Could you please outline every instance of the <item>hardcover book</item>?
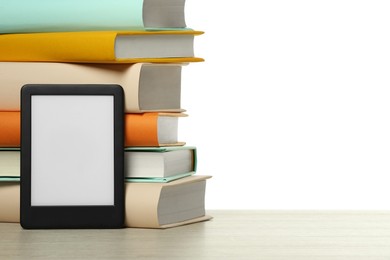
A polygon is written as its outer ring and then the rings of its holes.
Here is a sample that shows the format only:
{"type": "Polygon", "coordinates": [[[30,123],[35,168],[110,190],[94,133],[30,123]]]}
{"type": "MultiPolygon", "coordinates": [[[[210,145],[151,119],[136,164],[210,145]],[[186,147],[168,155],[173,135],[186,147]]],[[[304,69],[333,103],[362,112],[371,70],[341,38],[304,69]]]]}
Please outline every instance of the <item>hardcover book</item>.
{"type": "Polygon", "coordinates": [[[185,0],[115,0],[114,2],[110,0],[101,0],[97,1],[93,0],[68,0],[64,1],[58,0],[49,0],[51,1],[39,0],[34,1],[26,0],[14,0],[10,1],[2,2],[0,10],[0,33],[18,33],[76,31],[124,30],[136,29],[141,30],[153,29],[182,28],[186,27],[185,18],[185,0]]]}
{"type": "Polygon", "coordinates": [[[86,64],[64,63],[42,62],[0,62],[0,111],[20,111],[20,88],[26,84],[120,84],[124,90],[125,102],[125,113],[153,112],[182,112],[185,110],[181,108],[181,78],[182,68],[187,63],[166,63],[162,64],[156,63],[116,64],[86,64]]]}
{"type": "Polygon", "coordinates": [[[0,61],[20,61],[63,62],[98,63],[128,63],[151,62],[169,63],[176,62],[196,62],[204,59],[194,57],[194,36],[202,34],[204,32],[189,30],[185,30],[179,31],[104,31],[70,32],[37,33],[17,34],[0,34],[0,61]]]}
{"type": "MultiPolygon", "coordinates": [[[[129,147],[134,146],[181,146],[185,144],[185,142],[178,141],[178,119],[188,115],[181,113],[148,113],[134,114],[128,113],[123,116],[125,116],[125,125],[124,129],[125,141],[125,146],[129,147]]],[[[20,111],[0,111],[0,147],[20,147],[20,111]]]]}
{"type": "Polygon", "coordinates": [[[205,202],[206,180],[212,176],[196,175],[184,178],[168,183],[125,183],[125,190],[126,211],[125,216],[125,226],[129,227],[146,228],[167,228],[211,219],[211,217],[206,215],[205,208],[205,202]]]}
{"type": "MultiPolygon", "coordinates": [[[[142,179],[152,179],[145,181],[152,182],[168,182],[183,177],[195,174],[197,165],[197,158],[196,147],[192,146],[175,146],[173,147],[143,147],[125,148],[124,165],[124,176],[127,178],[135,178],[142,182],[142,179]],[[162,180],[164,179],[157,180],[154,178],[168,178],[173,176],[173,179],[162,180]]],[[[0,148],[0,179],[3,181],[10,181],[14,180],[18,181],[20,177],[20,148],[0,148]]]]}
{"type": "MultiPolygon", "coordinates": [[[[167,183],[137,183],[125,182],[125,227],[136,228],[168,228],[202,221],[211,220],[211,216],[206,215],[205,206],[206,180],[212,176],[194,175],[167,183]]],[[[11,222],[15,223],[20,222],[20,184],[18,181],[10,182],[3,182],[0,177],[0,222],[11,222]]]]}
{"type": "Polygon", "coordinates": [[[158,178],[174,176],[180,174],[195,173],[197,161],[196,152],[196,148],[192,146],[175,146],[173,147],[141,147],[125,148],[125,177],[132,178],[158,178]]]}
{"type": "Polygon", "coordinates": [[[188,116],[186,114],[180,113],[145,113],[141,114],[125,114],[125,146],[129,147],[140,146],[154,147],[159,146],[181,146],[185,144],[185,142],[178,141],[178,138],[179,118],[188,116]]]}

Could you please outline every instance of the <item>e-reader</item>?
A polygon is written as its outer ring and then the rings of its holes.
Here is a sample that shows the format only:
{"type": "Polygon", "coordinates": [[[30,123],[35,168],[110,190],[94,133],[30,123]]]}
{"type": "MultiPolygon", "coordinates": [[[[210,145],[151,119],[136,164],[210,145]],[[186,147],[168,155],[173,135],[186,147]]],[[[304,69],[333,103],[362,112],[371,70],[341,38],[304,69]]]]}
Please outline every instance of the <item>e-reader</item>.
{"type": "Polygon", "coordinates": [[[26,229],[67,228],[119,228],[123,226],[124,220],[124,148],[123,125],[124,111],[123,88],[118,85],[108,85],[90,84],[84,85],[72,84],[68,85],[58,84],[27,84],[21,88],[21,203],[20,216],[21,226],[26,229]]]}

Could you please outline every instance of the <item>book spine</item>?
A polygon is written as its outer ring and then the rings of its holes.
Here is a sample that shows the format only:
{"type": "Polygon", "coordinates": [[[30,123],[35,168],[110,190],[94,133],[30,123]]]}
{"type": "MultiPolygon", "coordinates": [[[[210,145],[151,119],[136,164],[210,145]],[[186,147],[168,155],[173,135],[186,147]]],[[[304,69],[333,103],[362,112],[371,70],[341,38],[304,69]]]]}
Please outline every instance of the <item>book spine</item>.
{"type": "Polygon", "coordinates": [[[131,64],[84,64],[62,63],[26,62],[0,62],[0,76],[1,80],[0,95],[1,111],[20,111],[20,90],[23,85],[32,83],[49,84],[117,84],[123,87],[125,95],[125,113],[137,113],[141,112],[139,106],[138,94],[139,90],[139,82],[141,70],[144,65],[143,63],[131,64]]]}
{"type": "Polygon", "coordinates": [[[158,133],[158,113],[146,113],[142,114],[125,114],[125,146],[159,146],[158,133]]]}
{"type": "Polygon", "coordinates": [[[11,222],[16,223],[20,221],[20,186],[18,182],[0,182],[0,222],[11,222]]]}
{"type": "Polygon", "coordinates": [[[160,197],[162,186],[145,183],[125,183],[125,199],[126,203],[125,216],[125,227],[130,227],[159,228],[158,211],[158,205],[160,197]]]}
{"type": "Polygon", "coordinates": [[[0,35],[0,61],[29,61],[72,62],[80,61],[81,62],[115,62],[115,47],[114,49],[115,39],[117,34],[114,32],[89,32],[77,33],[79,32],[49,33],[19,34],[6,34],[0,35]]]}
{"type": "Polygon", "coordinates": [[[115,2],[108,0],[99,0],[98,3],[94,0],[90,0],[42,1],[19,0],[17,1],[7,1],[7,3],[1,5],[0,12],[0,33],[46,32],[75,31],[117,30],[144,29],[143,18],[143,0],[115,0],[115,2]]]}
{"type": "Polygon", "coordinates": [[[20,112],[6,112],[0,111],[0,147],[20,147],[20,112]]]}

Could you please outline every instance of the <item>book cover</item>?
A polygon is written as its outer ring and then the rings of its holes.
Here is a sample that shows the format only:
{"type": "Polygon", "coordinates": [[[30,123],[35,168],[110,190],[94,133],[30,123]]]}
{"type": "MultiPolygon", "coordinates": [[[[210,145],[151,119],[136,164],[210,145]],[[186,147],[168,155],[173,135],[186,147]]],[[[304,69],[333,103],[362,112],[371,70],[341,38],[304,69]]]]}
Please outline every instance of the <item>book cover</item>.
{"type": "Polygon", "coordinates": [[[20,92],[22,85],[35,83],[44,84],[116,84],[121,85],[124,90],[125,100],[125,112],[130,113],[153,112],[182,112],[185,110],[181,108],[181,79],[182,67],[188,65],[185,63],[167,63],[163,64],[151,63],[121,64],[85,64],[65,63],[43,62],[0,62],[0,111],[20,111],[20,92]]]}
{"type": "Polygon", "coordinates": [[[36,33],[18,34],[0,34],[0,61],[32,61],[96,63],[129,63],[152,62],[166,63],[169,62],[198,62],[204,60],[200,58],[194,57],[193,48],[194,37],[204,32],[189,30],[179,31],[175,31],[104,31],[70,32],[36,33]]]}

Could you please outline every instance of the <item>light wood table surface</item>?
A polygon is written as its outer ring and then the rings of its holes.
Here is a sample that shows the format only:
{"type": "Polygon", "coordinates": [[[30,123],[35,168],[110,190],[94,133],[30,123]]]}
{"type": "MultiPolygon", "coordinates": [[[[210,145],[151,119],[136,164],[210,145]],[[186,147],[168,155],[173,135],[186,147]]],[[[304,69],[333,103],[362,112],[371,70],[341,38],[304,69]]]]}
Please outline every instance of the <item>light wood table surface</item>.
{"type": "Polygon", "coordinates": [[[0,259],[255,259],[268,260],[294,259],[315,260],[319,259],[344,260],[390,260],[390,212],[368,211],[221,211],[211,211],[206,212],[214,217],[211,221],[163,230],[147,229],[89,230],[24,230],[17,224],[0,223],[0,259]]]}

